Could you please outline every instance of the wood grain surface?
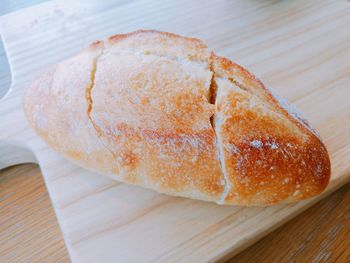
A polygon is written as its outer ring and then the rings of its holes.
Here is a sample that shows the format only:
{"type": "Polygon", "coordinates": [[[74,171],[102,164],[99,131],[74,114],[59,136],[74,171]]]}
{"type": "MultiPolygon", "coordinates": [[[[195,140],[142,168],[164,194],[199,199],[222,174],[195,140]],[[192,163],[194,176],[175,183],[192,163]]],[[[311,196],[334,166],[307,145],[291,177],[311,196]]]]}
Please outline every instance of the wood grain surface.
{"type": "MultiPolygon", "coordinates": [[[[66,8],[47,5],[44,13],[40,7],[8,15],[1,25],[6,29],[4,35],[14,80],[11,93],[0,106],[0,144],[11,142],[7,148],[0,148],[1,160],[6,165],[23,161],[21,147],[26,147],[35,152],[49,190],[53,205],[64,233],[68,249],[75,260],[84,262],[119,258],[136,260],[142,258],[149,261],[205,261],[225,258],[243,249],[314,203],[317,199],[296,204],[266,208],[219,207],[213,204],[159,195],[153,192],[115,182],[75,166],[50,149],[31,132],[27,125],[21,110],[21,90],[35,73],[44,67],[72,55],[93,40],[120,32],[130,31],[142,27],[171,31],[204,39],[212,48],[246,66],[261,77],[302,110],[321,133],[331,154],[333,175],[327,194],[349,181],[350,161],[350,129],[349,78],[350,58],[349,3],[345,1],[242,1],[198,2],[168,2],[160,3],[144,1],[107,1],[91,2],[73,12],[66,8]],[[14,145],[19,148],[11,151],[14,145]]],[[[316,237],[328,224],[321,228],[315,228],[318,219],[327,220],[328,216],[303,219],[303,228],[291,230],[288,235],[293,237],[297,231],[313,231],[294,252],[280,246],[280,251],[264,247],[270,254],[281,253],[282,257],[291,252],[291,259],[303,259],[303,253],[308,250],[310,237],[316,237]]],[[[324,248],[319,254],[314,250],[315,260],[333,257],[332,244],[319,242],[314,247],[324,248]]],[[[240,260],[258,260],[262,255],[258,253],[239,255],[240,260]]],[[[319,237],[333,236],[337,231],[347,233],[346,223],[340,230],[328,230],[319,237]]],[[[282,233],[279,240],[286,238],[287,244],[292,239],[282,233]]],[[[346,212],[342,222],[348,221],[346,212]]]]}
{"type": "MultiPolygon", "coordinates": [[[[13,167],[0,171],[0,205],[1,209],[0,220],[0,262],[70,262],[57,221],[53,211],[41,173],[36,165],[28,164],[13,167]]],[[[350,185],[348,184],[315,205],[306,211],[228,261],[232,263],[242,263],[259,262],[263,263],[278,262],[350,262],[350,185]]]]}
{"type": "Polygon", "coordinates": [[[0,262],[69,262],[68,255],[62,237],[43,179],[37,166],[32,164],[27,164],[0,171],[0,262]]]}

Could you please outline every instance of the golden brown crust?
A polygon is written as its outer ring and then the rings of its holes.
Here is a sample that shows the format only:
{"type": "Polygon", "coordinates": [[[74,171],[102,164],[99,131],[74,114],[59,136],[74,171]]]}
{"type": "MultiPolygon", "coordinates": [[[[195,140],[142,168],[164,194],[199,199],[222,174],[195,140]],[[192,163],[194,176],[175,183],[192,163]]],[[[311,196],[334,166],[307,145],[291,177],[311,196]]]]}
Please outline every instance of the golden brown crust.
{"type": "Polygon", "coordinates": [[[82,166],[109,175],[118,180],[151,188],[164,193],[227,204],[250,205],[266,205],[287,201],[294,201],[313,196],[321,192],[328,183],[330,172],[329,158],[325,147],[303,120],[286,110],[261,82],[243,68],[227,59],[214,56],[200,40],[152,30],[141,30],[132,33],[112,36],[105,41],[97,41],[82,53],[61,63],[38,78],[27,91],[24,100],[24,108],[30,123],[41,137],[53,147],[82,166]],[[209,123],[214,114],[213,124],[209,123]]]}
{"type": "Polygon", "coordinates": [[[294,201],[314,196],[322,192],[327,185],[330,177],[330,160],[326,149],[318,137],[313,133],[311,128],[304,125],[295,117],[290,115],[288,110],[282,107],[267,89],[254,76],[235,64],[219,58],[215,64],[215,72],[221,72],[216,79],[217,86],[216,109],[215,117],[216,131],[224,160],[225,172],[230,188],[225,198],[225,203],[244,205],[266,205],[278,203],[285,201],[294,201]]]}
{"type": "Polygon", "coordinates": [[[288,108],[292,105],[282,105],[288,102],[281,102],[279,97],[276,97],[277,94],[272,94],[272,90],[267,88],[260,80],[246,69],[239,65],[226,58],[217,56],[214,55],[214,63],[216,64],[215,71],[217,77],[225,77],[230,79],[236,85],[241,88],[242,88],[251,93],[253,93],[262,99],[266,103],[273,105],[276,111],[280,112],[287,118],[291,121],[301,129],[307,129],[313,133],[317,136],[319,136],[316,132],[310,125],[307,120],[300,115],[296,112],[292,112],[288,108]]]}

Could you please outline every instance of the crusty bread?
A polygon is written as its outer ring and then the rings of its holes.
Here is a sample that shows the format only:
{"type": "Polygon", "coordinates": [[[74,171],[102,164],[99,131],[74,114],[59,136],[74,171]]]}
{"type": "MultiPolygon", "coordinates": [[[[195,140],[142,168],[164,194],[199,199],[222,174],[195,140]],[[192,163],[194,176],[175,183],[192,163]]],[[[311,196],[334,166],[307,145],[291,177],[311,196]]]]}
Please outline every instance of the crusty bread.
{"type": "Polygon", "coordinates": [[[141,31],[113,36],[106,40],[97,42],[76,56],[53,67],[37,78],[27,90],[24,99],[24,108],[29,121],[35,130],[49,145],[80,165],[124,182],[140,185],[163,193],[226,204],[245,205],[266,205],[299,200],[317,195],[327,186],[330,176],[330,162],[326,148],[307,122],[277,98],[258,80],[243,68],[227,59],[216,56],[200,40],[157,31],[141,31]]]}

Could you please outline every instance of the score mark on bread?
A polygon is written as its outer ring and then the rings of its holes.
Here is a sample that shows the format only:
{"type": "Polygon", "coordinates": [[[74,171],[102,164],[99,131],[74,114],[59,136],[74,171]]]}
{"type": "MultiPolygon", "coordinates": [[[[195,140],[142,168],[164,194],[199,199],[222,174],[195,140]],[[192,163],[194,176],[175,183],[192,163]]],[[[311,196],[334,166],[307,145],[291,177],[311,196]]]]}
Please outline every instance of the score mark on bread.
{"type": "Polygon", "coordinates": [[[78,55],[60,63],[38,77],[27,90],[24,99],[24,107],[28,120],[37,133],[53,148],[83,167],[111,176],[117,180],[150,188],[163,193],[225,204],[246,205],[268,205],[305,199],[319,194],[327,186],[330,176],[330,162],[326,148],[306,121],[288,108],[257,79],[242,67],[225,58],[215,55],[200,40],[152,30],[141,30],[132,33],[113,36],[106,40],[95,43],[78,55]]]}

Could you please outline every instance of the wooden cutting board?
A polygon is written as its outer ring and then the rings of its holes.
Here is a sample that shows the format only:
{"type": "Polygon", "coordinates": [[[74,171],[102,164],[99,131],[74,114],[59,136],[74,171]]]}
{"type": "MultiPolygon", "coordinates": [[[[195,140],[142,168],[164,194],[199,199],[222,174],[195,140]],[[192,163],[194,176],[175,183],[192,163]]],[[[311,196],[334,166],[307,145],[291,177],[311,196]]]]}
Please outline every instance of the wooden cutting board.
{"type": "Polygon", "coordinates": [[[49,2],[0,17],[0,27],[12,74],[12,87],[0,103],[0,168],[22,162],[37,162],[40,166],[71,257],[73,262],[193,262],[214,261],[231,256],[256,241],[261,237],[350,180],[350,2],[345,0],[275,1],[241,0],[231,1],[94,1],[90,0],[67,4],[63,2],[49,2]],[[103,39],[112,34],[128,32],[141,28],[152,28],[201,38],[215,51],[245,66],[301,109],[320,133],[330,153],[332,162],[332,179],[327,191],[320,197],[295,204],[261,208],[232,207],[162,195],[149,190],[116,182],[76,166],[53,151],[31,131],[24,117],[21,105],[21,95],[28,82],[39,71],[74,54],[96,39],[103,39]]]}

